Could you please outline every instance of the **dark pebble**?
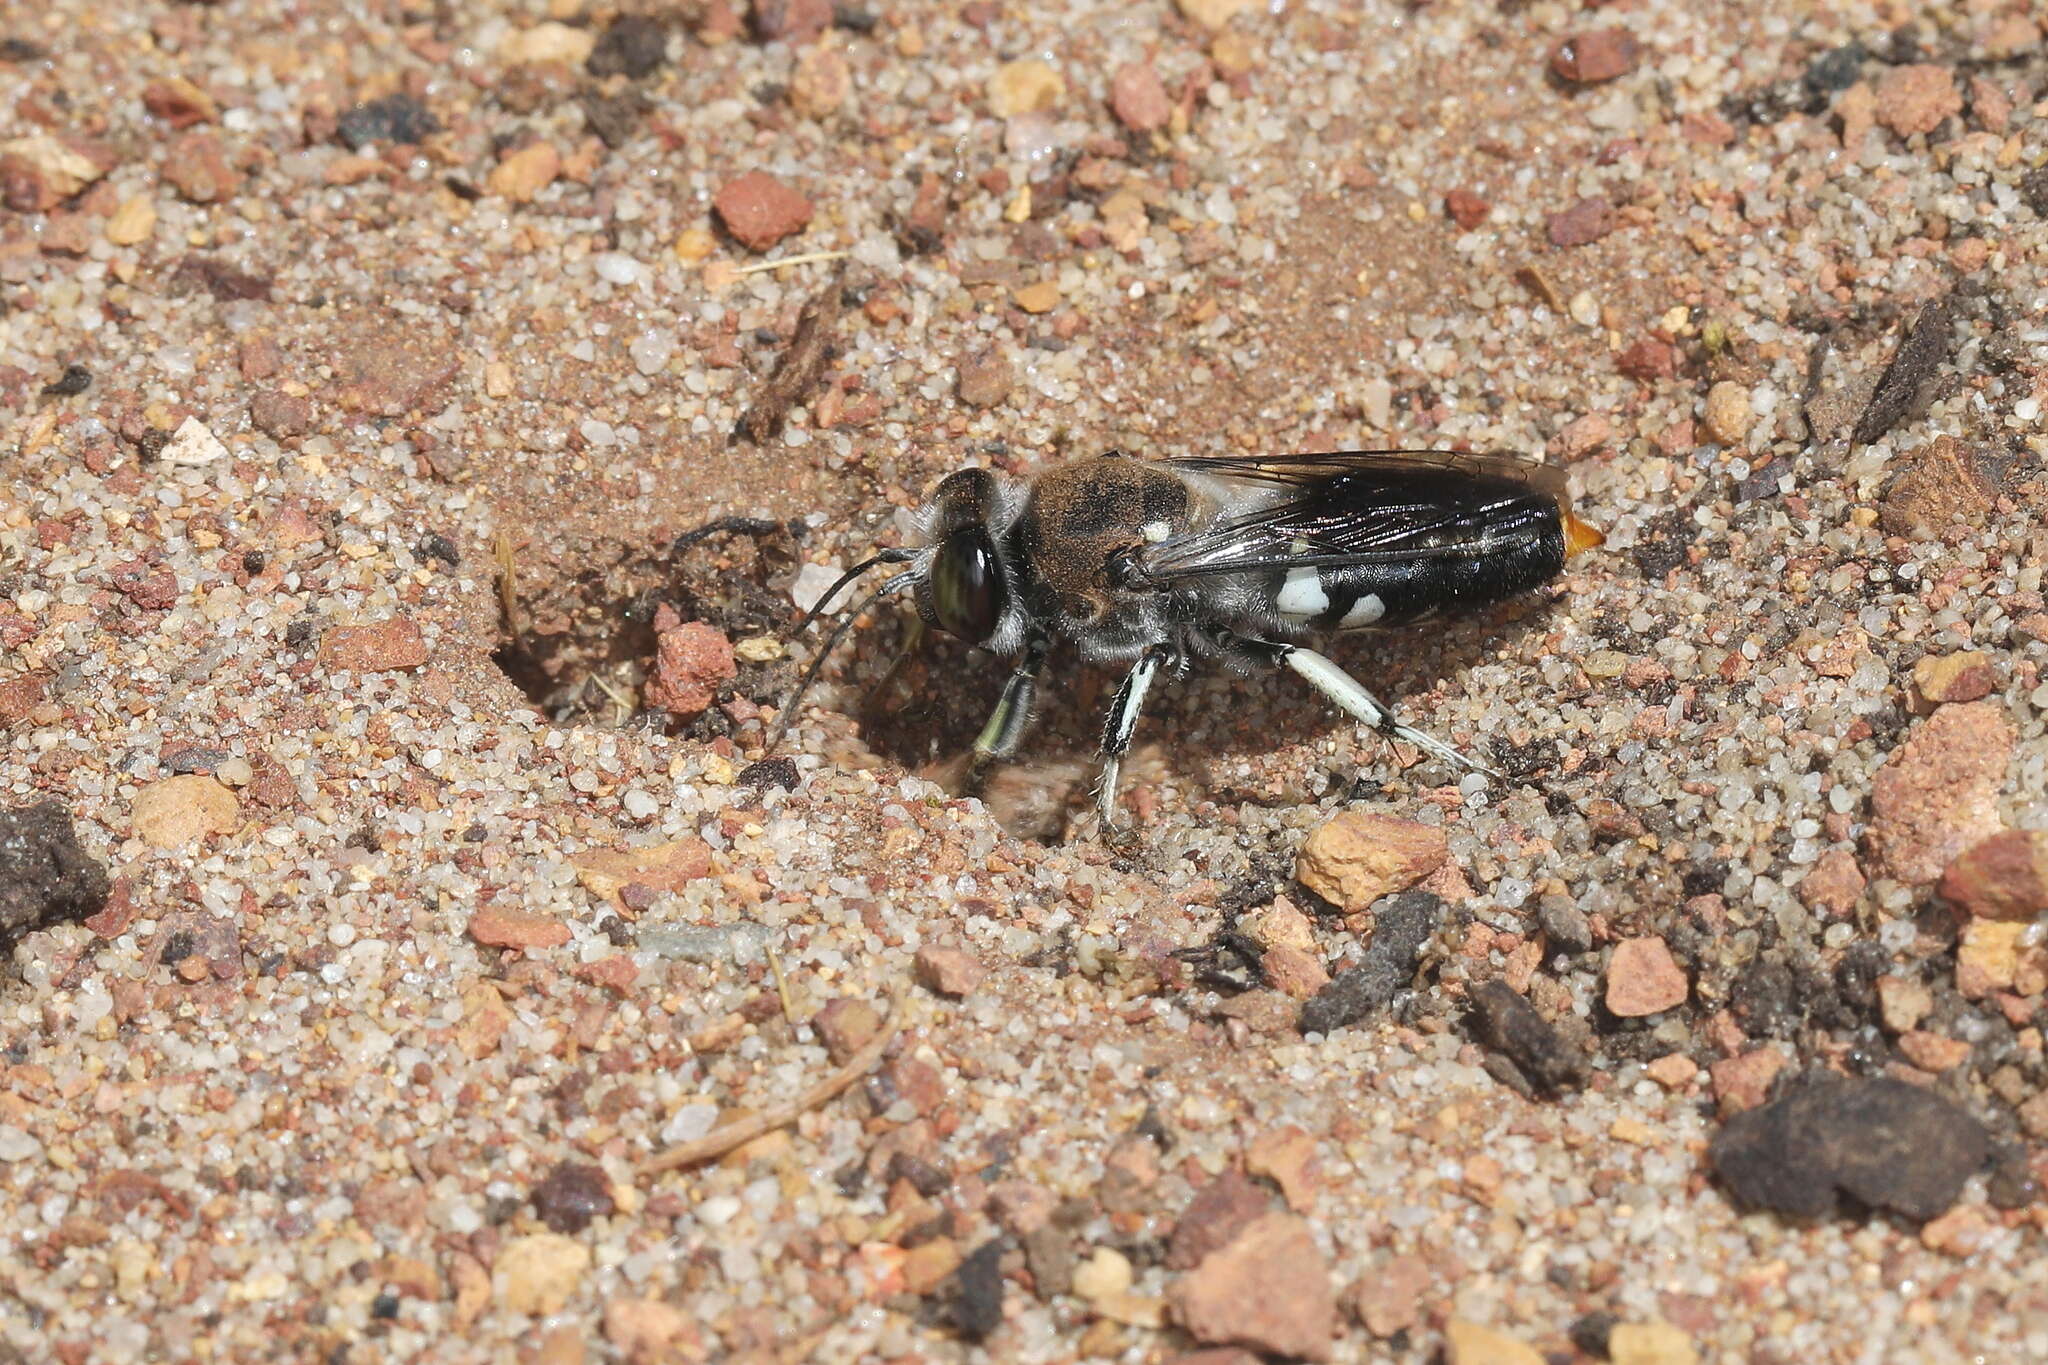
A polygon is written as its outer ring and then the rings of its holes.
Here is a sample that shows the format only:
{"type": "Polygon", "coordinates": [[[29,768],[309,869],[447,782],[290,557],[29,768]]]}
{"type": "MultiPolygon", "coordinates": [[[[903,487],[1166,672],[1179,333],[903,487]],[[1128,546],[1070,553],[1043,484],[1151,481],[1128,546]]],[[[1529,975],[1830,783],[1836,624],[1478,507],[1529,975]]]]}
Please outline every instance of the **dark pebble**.
{"type": "Polygon", "coordinates": [[[67,366],[60,378],[44,386],[41,390],[42,397],[67,397],[85,392],[92,382],[92,374],[85,366],[73,364],[67,366]]]}
{"type": "Polygon", "coordinates": [[[950,1171],[932,1162],[899,1150],[892,1155],[885,1172],[887,1183],[892,1185],[899,1180],[906,1180],[923,1196],[934,1199],[952,1185],[952,1177],[950,1171]]]}
{"type": "Polygon", "coordinates": [[[1591,950],[1593,940],[1590,923],[1584,912],[1566,896],[1545,896],[1539,906],[1538,921],[1547,941],[1547,950],[1576,956],[1591,950]]]}
{"type": "Polygon", "coordinates": [[[167,771],[174,774],[212,773],[233,756],[225,749],[189,746],[166,751],[159,758],[160,765],[167,771]]]}
{"type": "Polygon", "coordinates": [[[2035,1174],[2026,1147],[2018,1145],[2011,1145],[2002,1149],[1994,1160],[1986,1188],[1987,1199],[1993,1207],[2003,1211],[2025,1209],[2038,1202],[2041,1196],[2041,1182],[2035,1174]]]}
{"type": "Polygon", "coordinates": [[[2030,171],[2020,179],[2018,186],[2021,197],[2037,217],[2048,218],[2048,165],[2030,171]]]}
{"type": "Polygon", "coordinates": [[[592,130],[608,148],[617,149],[634,136],[647,109],[646,98],[636,89],[628,89],[614,96],[586,95],[582,102],[586,121],[592,130]]]}
{"type": "Polygon", "coordinates": [[[1571,1324],[1568,1334],[1574,1346],[1586,1355],[1603,1360],[1609,1357],[1611,1333],[1619,1321],[1618,1316],[1610,1312],[1600,1311],[1584,1315],[1571,1324]]]}
{"type": "Polygon", "coordinates": [[[595,76],[623,75],[632,79],[640,79],[651,74],[662,66],[666,60],[667,30],[660,22],[646,15],[628,14],[616,19],[600,37],[586,62],[586,69],[595,76]]]}
{"type": "Polygon", "coordinates": [[[1071,1291],[1074,1257],[1070,1236],[1049,1221],[1023,1235],[1021,1240],[1026,1262],[1039,1298],[1047,1302],[1071,1291]]]}
{"type": "Polygon", "coordinates": [[[1823,102],[1830,96],[1851,86],[1859,79],[1862,67],[1870,55],[1860,43],[1851,42],[1822,54],[1809,65],[1803,76],[1804,84],[1823,102]]]}
{"type": "Polygon", "coordinates": [[[1987,1134],[1974,1118],[1935,1092],[1895,1079],[1818,1080],[1730,1120],[1710,1146],[1709,1159],[1716,1173],[1738,1203],[1809,1219],[1833,1214],[1842,1195],[1864,1207],[1890,1210],[1921,1221],[1938,1216],[1953,1203],[1970,1175],[1984,1165],[1989,1151],[1987,1134]]]}
{"type": "Polygon", "coordinates": [[[556,1165],[542,1181],[531,1190],[530,1198],[536,1213],[551,1230],[564,1234],[579,1234],[587,1228],[594,1218],[611,1214],[616,1209],[607,1178],[598,1166],[564,1160],[556,1165]]]}
{"type": "Polygon", "coordinates": [[[1507,1057],[1538,1091],[1554,1094],[1582,1085],[1586,1070],[1585,1059],[1571,1048],[1557,1031],[1525,998],[1499,978],[1482,983],[1472,994],[1470,1021],[1474,1035],[1486,1047],[1507,1057]]]}
{"type": "Polygon", "coordinates": [[[356,152],[373,143],[416,144],[441,131],[442,127],[430,110],[417,98],[403,93],[395,93],[355,106],[341,115],[336,124],[336,134],[345,145],[356,152]]]}
{"type": "Polygon", "coordinates": [[[772,786],[788,791],[797,791],[801,782],[800,773],[794,760],[786,755],[757,761],[744,769],[735,778],[736,785],[750,787],[761,792],[772,786]]]}
{"type": "Polygon", "coordinates": [[[370,1317],[374,1320],[393,1320],[398,1316],[400,1305],[398,1297],[386,1291],[378,1295],[372,1302],[370,1309],[370,1317]]]}
{"type": "Polygon", "coordinates": [[[1948,359],[1953,345],[1952,315],[1947,298],[1924,305],[1915,316],[1878,383],[1852,435],[1853,443],[1861,445],[1876,441],[1898,424],[1917,404],[1921,388],[1948,359]]]}
{"type": "Polygon", "coordinates": [[[1736,484],[1733,499],[1738,505],[1778,496],[1779,492],[1779,481],[1785,471],[1782,465],[1772,463],[1756,469],[1736,484]]]}
{"type": "Polygon", "coordinates": [[[987,1241],[966,1257],[951,1278],[951,1319],[956,1330],[968,1340],[981,1341],[1002,1323],[1003,1282],[1000,1265],[1004,1243],[998,1238],[987,1241]]]}
{"type": "Polygon", "coordinates": [[[1303,1033],[1329,1034],[1385,1007],[1412,978],[1423,947],[1440,926],[1446,904],[1438,897],[1425,891],[1411,890],[1389,900],[1376,914],[1373,938],[1360,964],[1341,972],[1301,1007],[1298,1026],[1303,1033]]]}
{"type": "Polygon", "coordinates": [[[450,538],[438,532],[429,532],[422,537],[414,551],[420,559],[436,559],[450,567],[459,566],[461,559],[458,549],[450,538]]]}
{"type": "Polygon", "coordinates": [[[218,301],[269,300],[273,282],[272,277],[241,270],[211,256],[189,255],[180,261],[171,279],[180,289],[195,285],[204,289],[218,301]]]}
{"type": "Polygon", "coordinates": [[[46,924],[81,919],[98,912],[107,902],[111,887],[105,869],[79,844],[72,818],[54,801],[0,811],[0,946],[11,944],[23,935],[46,924]]]}

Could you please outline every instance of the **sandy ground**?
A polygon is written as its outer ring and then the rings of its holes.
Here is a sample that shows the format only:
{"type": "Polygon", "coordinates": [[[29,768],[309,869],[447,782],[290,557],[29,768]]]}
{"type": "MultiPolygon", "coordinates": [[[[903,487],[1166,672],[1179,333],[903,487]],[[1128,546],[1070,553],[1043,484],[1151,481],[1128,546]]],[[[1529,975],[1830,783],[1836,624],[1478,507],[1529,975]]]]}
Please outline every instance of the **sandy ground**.
{"type": "Polygon", "coordinates": [[[1206,1359],[1894,1362],[2048,1358],[2041,910],[2048,907],[2048,652],[2043,408],[2048,392],[2048,40],[2024,0],[1931,4],[972,4],[378,5],[55,3],[0,15],[0,692],[12,958],[0,987],[0,1361],[626,1361],[1206,1359]],[[1336,648],[1410,719],[1503,769],[1489,784],[1387,748],[1284,679],[1192,678],[1147,717],[1120,851],[1069,828],[1107,682],[1064,658],[1024,761],[972,800],[946,786],[1006,667],[870,612],[775,763],[761,725],[814,643],[783,646],[798,594],[903,530],[921,490],[964,462],[1022,474],[1105,448],[1152,456],[1393,444],[1517,450],[1559,462],[1608,542],[1537,598],[1452,627],[1336,648]],[[1305,838],[1326,839],[1430,893],[1335,908],[1293,880],[1305,838]],[[851,1087],[733,1152],[656,1176],[650,1156],[794,1101],[851,1059],[851,1087]],[[1903,1109],[1780,1122],[1831,1071],[1903,1109]],[[1378,973],[1385,986],[1342,1027],[1304,1031],[1302,1000],[1378,973]],[[1709,1145],[1764,1117],[1762,1160],[1709,1145]],[[778,523],[671,545],[725,515],[778,523]],[[814,329],[799,314],[838,280],[842,307],[814,329]],[[778,389],[765,440],[733,434],[778,389]]]}

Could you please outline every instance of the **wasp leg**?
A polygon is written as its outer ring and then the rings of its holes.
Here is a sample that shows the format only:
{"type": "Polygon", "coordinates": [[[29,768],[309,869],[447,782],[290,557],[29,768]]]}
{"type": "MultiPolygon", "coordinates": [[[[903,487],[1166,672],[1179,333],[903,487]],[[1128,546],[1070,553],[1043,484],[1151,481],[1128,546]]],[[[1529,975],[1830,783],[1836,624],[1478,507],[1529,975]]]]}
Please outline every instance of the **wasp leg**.
{"type": "Polygon", "coordinates": [[[1180,652],[1170,645],[1156,644],[1147,647],[1118,689],[1106,718],[1101,750],[1101,764],[1097,795],[1097,811],[1100,826],[1106,835],[1113,829],[1115,801],[1122,759],[1127,752],[1147,694],[1162,665],[1177,665],[1180,652]]]}
{"type": "Polygon", "coordinates": [[[1289,667],[1345,712],[1388,738],[1404,741],[1457,767],[1498,777],[1496,772],[1427,733],[1399,721],[1386,706],[1332,660],[1312,650],[1283,643],[1231,637],[1224,643],[1226,649],[1233,649],[1289,667]]]}
{"type": "Polygon", "coordinates": [[[996,708],[974,743],[971,776],[978,778],[990,763],[1009,758],[1016,750],[1029,723],[1037,678],[1047,653],[1047,638],[1042,635],[1034,635],[1027,641],[1023,658],[1006,683],[996,708]]]}

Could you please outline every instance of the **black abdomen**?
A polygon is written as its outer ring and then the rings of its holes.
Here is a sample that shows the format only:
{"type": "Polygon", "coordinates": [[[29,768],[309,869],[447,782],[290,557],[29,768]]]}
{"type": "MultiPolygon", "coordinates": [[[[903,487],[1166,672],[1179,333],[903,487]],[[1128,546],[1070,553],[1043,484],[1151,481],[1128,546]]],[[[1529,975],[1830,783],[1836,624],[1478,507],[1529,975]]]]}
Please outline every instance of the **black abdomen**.
{"type": "Polygon", "coordinates": [[[1554,497],[1532,492],[1490,505],[1478,536],[1469,524],[1461,528],[1455,544],[1435,553],[1425,546],[1410,547],[1406,553],[1336,565],[1305,565],[1275,576],[1276,607],[1290,621],[1318,631],[1394,627],[1436,616],[1478,610],[1541,586],[1559,573],[1567,556],[1562,513],[1554,497]]]}

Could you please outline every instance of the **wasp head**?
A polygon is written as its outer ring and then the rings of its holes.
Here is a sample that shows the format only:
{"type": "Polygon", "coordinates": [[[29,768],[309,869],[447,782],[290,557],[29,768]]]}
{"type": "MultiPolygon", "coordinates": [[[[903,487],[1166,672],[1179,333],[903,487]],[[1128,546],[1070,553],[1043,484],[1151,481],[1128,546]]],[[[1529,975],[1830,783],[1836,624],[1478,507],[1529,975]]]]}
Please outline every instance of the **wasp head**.
{"type": "Polygon", "coordinates": [[[914,602],[923,621],[973,645],[987,645],[1002,631],[1011,604],[1011,587],[996,541],[1005,515],[1004,489],[985,469],[964,469],[944,478],[934,491],[924,511],[929,546],[914,585],[914,602]]]}

